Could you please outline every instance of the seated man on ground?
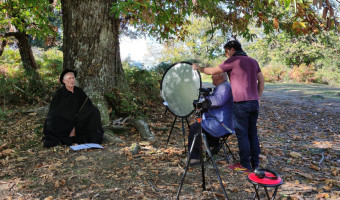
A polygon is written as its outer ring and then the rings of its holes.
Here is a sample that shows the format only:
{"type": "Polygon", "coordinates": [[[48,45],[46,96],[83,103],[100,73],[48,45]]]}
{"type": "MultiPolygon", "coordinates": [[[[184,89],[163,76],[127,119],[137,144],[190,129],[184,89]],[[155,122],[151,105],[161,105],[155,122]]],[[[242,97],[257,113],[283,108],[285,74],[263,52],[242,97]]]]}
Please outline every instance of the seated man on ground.
{"type": "Polygon", "coordinates": [[[44,135],[43,141],[44,143],[44,147],[51,147],[59,145],[66,145],[70,146],[74,143],[82,144],[83,143],[101,143],[104,134],[101,123],[101,119],[99,111],[92,103],[83,90],[75,85],[76,72],[72,70],[67,69],[62,72],[60,77],[60,81],[63,86],[57,90],[52,99],[47,117],[45,122],[43,131],[44,135]]]}
{"type": "MultiPolygon", "coordinates": [[[[233,130],[234,130],[233,117],[233,98],[230,84],[227,80],[227,73],[220,73],[212,76],[212,80],[214,85],[216,86],[212,94],[208,95],[207,98],[211,103],[207,111],[203,113],[202,120],[202,132],[205,133],[210,149],[211,149],[219,145],[219,138],[229,133],[231,133],[220,124],[221,123],[233,130]],[[216,119],[212,118],[215,117],[216,119]]],[[[195,142],[191,156],[190,165],[200,164],[199,153],[199,143],[197,138],[195,142]]],[[[188,147],[189,152],[194,138],[194,136],[197,132],[199,127],[197,122],[190,126],[190,129],[188,141],[188,147]]]]}

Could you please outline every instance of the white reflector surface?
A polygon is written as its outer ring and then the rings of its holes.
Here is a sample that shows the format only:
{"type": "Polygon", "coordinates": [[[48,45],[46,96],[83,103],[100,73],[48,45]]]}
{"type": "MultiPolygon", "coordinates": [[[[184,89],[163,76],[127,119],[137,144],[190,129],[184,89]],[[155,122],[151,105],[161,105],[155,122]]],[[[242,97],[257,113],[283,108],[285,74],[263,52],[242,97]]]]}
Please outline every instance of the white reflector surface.
{"type": "Polygon", "coordinates": [[[175,64],[168,69],[163,76],[161,88],[161,95],[163,99],[167,104],[170,111],[177,116],[184,117],[188,116],[192,113],[194,109],[193,105],[193,101],[198,99],[199,91],[200,86],[201,88],[201,78],[199,72],[195,70],[193,70],[191,64],[183,62],[175,64]]]}

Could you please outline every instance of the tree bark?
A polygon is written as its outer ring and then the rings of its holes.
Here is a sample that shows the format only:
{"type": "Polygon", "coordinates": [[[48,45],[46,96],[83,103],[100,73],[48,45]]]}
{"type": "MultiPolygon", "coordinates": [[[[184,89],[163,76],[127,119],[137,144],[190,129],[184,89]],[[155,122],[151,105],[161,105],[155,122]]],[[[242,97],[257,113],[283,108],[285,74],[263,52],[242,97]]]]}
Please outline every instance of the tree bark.
{"type": "Polygon", "coordinates": [[[23,63],[24,69],[30,71],[34,70],[34,71],[38,68],[34,57],[33,54],[31,47],[29,43],[28,36],[25,32],[17,32],[15,35],[15,37],[18,41],[18,46],[21,58],[23,63]]]}
{"type": "Polygon", "coordinates": [[[38,67],[33,54],[31,46],[29,42],[28,35],[24,32],[15,32],[13,36],[18,40],[18,45],[19,51],[26,76],[29,81],[29,85],[26,89],[29,91],[34,93],[42,88],[42,85],[40,81],[40,76],[38,72],[37,71],[38,67]]]}
{"type": "Polygon", "coordinates": [[[103,98],[103,94],[110,91],[116,87],[122,87],[126,84],[120,56],[119,39],[119,20],[114,17],[114,14],[110,14],[111,4],[117,0],[91,0],[87,1],[79,0],[61,0],[62,6],[64,35],[63,40],[63,69],[67,68],[76,70],[78,74],[77,78],[79,86],[82,87],[91,99],[98,107],[101,112],[102,117],[107,114],[107,107],[103,98]]]}
{"type": "Polygon", "coordinates": [[[4,51],[5,47],[7,43],[7,41],[5,40],[3,40],[0,45],[0,57],[1,57],[4,51]]]}

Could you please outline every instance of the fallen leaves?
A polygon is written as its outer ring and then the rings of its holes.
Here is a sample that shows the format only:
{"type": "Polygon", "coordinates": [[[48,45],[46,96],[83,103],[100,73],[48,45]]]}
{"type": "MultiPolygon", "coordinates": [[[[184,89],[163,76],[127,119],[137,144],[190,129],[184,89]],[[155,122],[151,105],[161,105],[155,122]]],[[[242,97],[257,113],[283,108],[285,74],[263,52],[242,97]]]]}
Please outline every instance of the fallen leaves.
{"type": "Polygon", "coordinates": [[[309,168],[316,170],[316,171],[320,171],[320,168],[312,164],[308,166],[311,167],[309,168]]]}
{"type": "Polygon", "coordinates": [[[84,155],[78,157],[74,160],[78,162],[80,161],[83,161],[89,159],[84,155]]]}
{"type": "MultiPolygon", "coordinates": [[[[35,134],[34,129],[40,130],[37,116],[21,116],[17,122],[15,117],[6,123],[1,121],[2,130],[6,129],[7,133],[2,135],[0,143],[0,179],[0,187],[4,188],[5,195],[17,199],[21,198],[16,194],[22,194],[24,199],[44,198],[55,199],[88,199],[96,197],[95,199],[125,199],[129,198],[146,199],[172,199],[176,194],[184,168],[182,160],[186,157],[183,145],[183,137],[181,131],[181,126],[176,125],[179,129],[175,128],[168,149],[163,148],[168,135],[167,132],[157,131],[157,142],[140,141],[135,129],[133,135],[118,135],[124,142],[116,145],[106,144],[105,150],[100,152],[94,151],[68,152],[69,148],[60,146],[55,148],[47,149],[41,148],[41,135],[35,134]],[[138,144],[140,149],[136,155],[131,155],[130,146],[134,143],[138,144]],[[21,178],[14,181],[13,177],[21,178]],[[36,145],[27,145],[32,142],[36,145]]],[[[282,198],[299,199],[339,199],[339,194],[335,192],[339,187],[339,168],[336,161],[340,155],[334,149],[339,148],[336,132],[338,126],[334,121],[338,118],[333,114],[322,110],[323,106],[313,107],[311,102],[304,106],[296,103],[302,100],[297,99],[293,104],[277,97],[268,98],[264,92],[258,126],[261,145],[260,166],[277,171],[285,182],[279,189],[282,198]]],[[[209,191],[202,191],[201,168],[189,168],[182,190],[180,199],[219,199],[224,197],[222,193],[214,169],[207,163],[205,170],[209,191]]],[[[252,186],[243,174],[237,173],[227,168],[227,164],[224,157],[219,161],[215,160],[220,171],[221,177],[230,199],[247,199],[255,192],[252,186]]],[[[173,118],[161,120],[154,113],[152,126],[166,130],[171,124],[173,118]]],[[[236,137],[230,137],[231,150],[237,155],[238,149],[236,137]]],[[[217,159],[223,157],[218,154],[217,159]]]]}
{"type": "Polygon", "coordinates": [[[295,158],[302,158],[302,154],[297,152],[292,151],[288,154],[292,157],[295,158]]]}
{"type": "Polygon", "coordinates": [[[10,156],[14,154],[12,153],[16,152],[12,149],[6,149],[0,152],[0,158],[3,157],[10,156]]]}

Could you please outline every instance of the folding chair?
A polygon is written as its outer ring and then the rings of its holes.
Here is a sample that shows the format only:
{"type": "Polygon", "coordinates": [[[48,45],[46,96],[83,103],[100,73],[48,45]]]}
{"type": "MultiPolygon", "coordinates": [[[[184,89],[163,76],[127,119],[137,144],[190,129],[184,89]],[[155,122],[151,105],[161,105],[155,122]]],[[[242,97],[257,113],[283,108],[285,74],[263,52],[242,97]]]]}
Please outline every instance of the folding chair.
{"type": "Polygon", "coordinates": [[[231,134],[227,134],[221,137],[220,138],[220,143],[218,152],[222,147],[224,152],[224,153],[226,157],[228,164],[229,162],[229,156],[227,156],[229,155],[227,154],[229,153],[234,161],[236,160],[229,146],[227,141],[229,137],[229,136],[233,135],[230,133],[231,134]],[[227,149],[228,151],[228,153],[227,153],[227,149]]]}
{"type": "Polygon", "coordinates": [[[224,153],[226,157],[226,159],[229,165],[229,156],[231,156],[234,161],[236,160],[227,142],[228,139],[231,134],[232,136],[231,132],[230,134],[227,134],[221,137],[220,138],[219,145],[218,145],[215,147],[211,149],[211,151],[213,155],[218,154],[221,149],[223,149],[224,153]],[[231,155],[228,155],[229,154],[231,155]]]}

